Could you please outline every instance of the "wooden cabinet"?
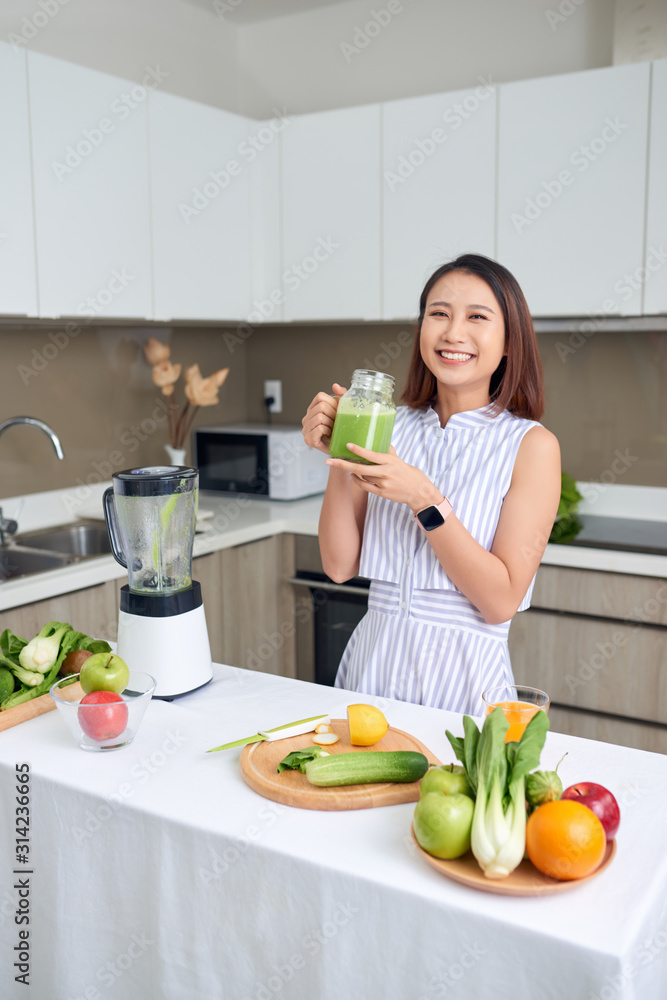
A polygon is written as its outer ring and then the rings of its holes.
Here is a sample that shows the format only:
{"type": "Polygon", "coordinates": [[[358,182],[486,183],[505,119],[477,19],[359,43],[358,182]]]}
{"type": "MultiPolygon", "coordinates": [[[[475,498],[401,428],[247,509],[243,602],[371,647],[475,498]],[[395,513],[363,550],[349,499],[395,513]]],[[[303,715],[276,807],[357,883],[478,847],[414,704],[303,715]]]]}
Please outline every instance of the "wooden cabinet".
{"type": "Polygon", "coordinates": [[[287,676],[296,677],[294,599],[292,589],[285,581],[291,575],[293,535],[277,535],[269,538],[223,550],[196,558],[193,564],[193,575],[201,584],[213,660],[239,667],[287,676]]]}
{"type": "Polygon", "coordinates": [[[643,266],[650,63],[639,63],[501,85],[499,111],[497,257],[518,277],[534,316],[601,314],[639,315],[642,305],[641,282],[631,277],[643,266]]]}
{"type": "Polygon", "coordinates": [[[648,314],[667,313],[667,191],[667,113],[667,58],[652,63],[651,113],[649,147],[646,248],[645,273],[643,282],[644,298],[644,312],[648,314]]]}
{"type": "Polygon", "coordinates": [[[157,85],[147,72],[146,87],[41,54],[29,51],[28,58],[40,316],[48,317],[71,316],[93,319],[120,317],[152,318],[149,213],[149,182],[146,104],[149,87],[157,85]]]}
{"type": "Polygon", "coordinates": [[[282,188],[284,315],[285,320],[379,319],[381,315],[380,267],[380,105],[372,105],[297,116],[283,132],[282,188]]]}
{"type": "Polygon", "coordinates": [[[509,639],[511,661],[517,682],[530,684],[546,690],[552,698],[552,728],[575,735],[667,753],[667,583],[657,579],[583,570],[574,570],[542,565],[539,570],[530,609],[517,615],[511,625],[509,639]]]}
{"type": "Polygon", "coordinates": [[[254,125],[241,116],[155,90],[150,96],[149,118],[151,171],[152,234],[155,290],[155,318],[161,320],[178,319],[223,320],[246,319],[250,306],[250,154],[245,152],[248,134],[254,125]]]}
{"type": "Polygon", "coordinates": [[[120,586],[123,581],[113,580],[103,584],[3,611],[0,615],[2,628],[9,627],[16,634],[30,640],[49,621],[68,622],[75,629],[92,636],[114,642],[117,637],[120,586]]]}
{"type": "Polygon", "coordinates": [[[382,105],[382,201],[383,319],[388,320],[413,318],[418,314],[419,296],[425,281],[438,266],[466,251],[494,256],[496,109],[496,89],[482,83],[476,89],[389,102],[382,105]]]}
{"type": "Polygon", "coordinates": [[[0,271],[0,314],[38,316],[31,168],[26,57],[24,51],[16,51],[8,43],[0,42],[0,130],[3,138],[0,147],[0,271]]]}

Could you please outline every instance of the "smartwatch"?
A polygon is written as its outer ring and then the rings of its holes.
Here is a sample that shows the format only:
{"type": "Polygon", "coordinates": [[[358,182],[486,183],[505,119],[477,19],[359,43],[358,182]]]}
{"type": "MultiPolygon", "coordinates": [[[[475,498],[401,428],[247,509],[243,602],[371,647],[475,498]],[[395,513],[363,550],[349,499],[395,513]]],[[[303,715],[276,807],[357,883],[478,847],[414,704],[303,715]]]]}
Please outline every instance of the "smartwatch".
{"type": "Polygon", "coordinates": [[[446,497],[440,504],[428,506],[414,515],[421,528],[426,532],[431,531],[441,526],[445,521],[448,515],[452,512],[453,508],[449,500],[446,497]]]}

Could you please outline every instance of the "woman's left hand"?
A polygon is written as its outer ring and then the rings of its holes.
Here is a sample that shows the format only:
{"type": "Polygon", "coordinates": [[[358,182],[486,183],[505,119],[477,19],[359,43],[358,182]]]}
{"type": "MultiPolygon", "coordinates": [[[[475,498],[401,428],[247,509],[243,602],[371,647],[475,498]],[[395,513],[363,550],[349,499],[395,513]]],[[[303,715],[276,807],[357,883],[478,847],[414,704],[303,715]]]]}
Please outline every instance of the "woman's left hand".
{"type": "Polygon", "coordinates": [[[375,494],[395,502],[407,504],[415,513],[430,505],[442,502],[444,496],[420,469],[410,465],[398,457],[392,445],[388,454],[374,452],[354,444],[348,444],[348,449],[371,463],[371,466],[339,459],[328,459],[326,464],[346,471],[355,477],[357,485],[366,492],[375,494]]]}

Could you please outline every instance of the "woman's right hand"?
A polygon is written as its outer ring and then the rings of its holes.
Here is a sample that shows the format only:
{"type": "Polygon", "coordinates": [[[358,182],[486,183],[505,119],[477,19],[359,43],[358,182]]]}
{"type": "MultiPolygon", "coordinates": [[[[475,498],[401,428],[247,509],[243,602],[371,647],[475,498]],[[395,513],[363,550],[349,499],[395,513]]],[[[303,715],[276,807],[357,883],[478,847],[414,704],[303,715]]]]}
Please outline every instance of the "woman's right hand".
{"type": "Polygon", "coordinates": [[[338,383],[334,383],[332,387],[334,396],[320,391],[314,398],[309,406],[302,420],[302,431],[306,444],[323,452],[328,455],[330,438],[337,410],[339,398],[343,396],[347,390],[338,383]]]}

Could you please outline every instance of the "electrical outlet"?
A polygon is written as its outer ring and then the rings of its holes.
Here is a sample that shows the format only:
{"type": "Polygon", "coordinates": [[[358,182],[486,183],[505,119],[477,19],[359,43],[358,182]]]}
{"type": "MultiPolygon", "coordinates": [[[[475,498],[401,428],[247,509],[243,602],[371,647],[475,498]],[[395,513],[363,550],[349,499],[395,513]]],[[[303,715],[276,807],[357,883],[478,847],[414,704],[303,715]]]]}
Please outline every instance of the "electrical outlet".
{"type": "Polygon", "coordinates": [[[268,408],[270,413],[282,413],[282,384],[281,380],[266,380],[264,383],[264,398],[273,397],[274,401],[268,408]]]}

